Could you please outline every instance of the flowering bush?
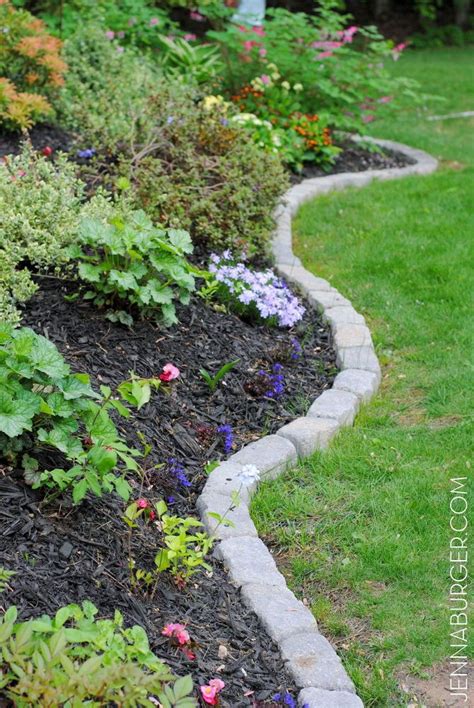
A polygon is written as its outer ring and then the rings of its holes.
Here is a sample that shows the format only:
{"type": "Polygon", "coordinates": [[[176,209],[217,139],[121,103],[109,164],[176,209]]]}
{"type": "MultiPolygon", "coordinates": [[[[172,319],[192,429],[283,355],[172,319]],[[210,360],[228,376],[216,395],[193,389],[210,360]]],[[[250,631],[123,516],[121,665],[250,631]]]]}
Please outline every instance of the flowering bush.
{"type": "Polygon", "coordinates": [[[290,12],[282,8],[272,8],[268,10],[264,29],[239,27],[229,24],[222,30],[208,32],[209,36],[220,44],[224,53],[229,59],[227,66],[232,68],[223,77],[224,85],[234,96],[241,86],[250,85],[254,77],[271,74],[267,69],[269,63],[279,67],[279,72],[291,87],[301,86],[300,102],[302,113],[324,115],[324,123],[339,129],[361,131],[363,127],[364,105],[368,99],[377,103],[379,98],[387,95],[399,97],[405,90],[413,95],[411,90],[417,82],[394,78],[386,68],[386,63],[397,57],[403,47],[396,47],[392,41],[384,39],[374,27],[358,27],[349,25],[349,17],[339,11],[339,3],[334,0],[320,0],[314,14],[309,15],[302,12],[290,12]]]}
{"type": "Polygon", "coordinates": [[[269,63],[266,67],[266,72],[252,80],[251,84],[245,86],[232,96],[232,100],[243,113],[238,114],[231,120],[250,129],[257,144],[280,154],[284,162],[295,169],[301,169],[303,162],[310,162],[325,165],[330,164],[339,151],[333,144],[329,128],[323,116],[302,113],[300,97],[303,84],[291,84],[282,78],[276,65],[269,63]]]}
{"type": "Polygon", "coordinates": [[[64,76],[67,66],[60,56],[61,44],[60,40],[48,34],[42,21],[33,17],[28,11],[16,9],[8,0],[0,0],[0,26],[1,30],[0,55],[0,123],[9,128],[28,128],[36,121],[51,112],[51,106],[47,99],[56,95],[58,88],[64,84],[64,76]]]}
{"type": "MultiPolygon", "coordinates": [[[[81,222],[78,233],[78,242],[70,250],[70,255],[79,261],[78,270],[80,278],[87,283],[90,289],[84,295],[98,306],[112,308],[107,316],[114,321],[130,324],[134,321],[129,313],[119,308],[124,306],[138,311],[142,317],[160,314],[166,326],[177,322],[174,300],[187,304],[194,289],[194,278],[184,255],[193,251],[189,234],[184,230],[156,228],[143,211],[136,211],[123,218],[119,213],[110,218],[108,223],[95,219],[85,219],[81,222]]],[[[179,376],[179,369],[168,363],[160,376],[161,381],[170,381],[179,376]]]]}
{"type": "Polygon", "coordinates": [[[150,120],[145,122],[149,129],[139,131],[133,143],[133,149],[124,153],[121,171],[131,184],[131,197],[136,206],[145,210],[155,222],[174,227],[178,224],[188,230],[194,243],[199,243],[208,248],[223,248],[230,246],[240,250],[245,247],[251,252],[262,252],[269,239],[273,225],[272,212],[287,184],[287,178],[278,156],[261,151],[244,129],[230,123],[218,97],[207,97],[203,101],[200,95],[179,85],[163,82],[156,86],[157,92],[148,105],[150,120]]]}
{"type": "Polygon", "coordinates": [[[291,327],[303,318],[305,309],[283,280],[277,277],[272,270],[260,271],[253,271],[243,263],[235,263],[231,251],[226,251],[220,256],[212,254],[209,269],[218,285],[217,296],[239,312],[248,316],[262,320],[269,324],[275,324],[281,327],[291,327]]]}
{"type": "Polygon", "coordinates": [[[71,705],[71,695],[75,705],[117,705],[150,706],[150,695],[161,705],[183,708],[192,708],[197,705],[192,696],[193,685],[191,677],[176,678],[165,663],[151,652],[145,630],[139,625],[124,629],[122,614],[117,610],[113,619],[96,619],[99,610],[87,600],[80,606],[73,604],[60,608],[54,617],[46,615],[24,622],[17,622],[17,607],[11,606],[0,619],[0,662],[2,666],[0,685],[3,695],[15,705],[71,705]]]}

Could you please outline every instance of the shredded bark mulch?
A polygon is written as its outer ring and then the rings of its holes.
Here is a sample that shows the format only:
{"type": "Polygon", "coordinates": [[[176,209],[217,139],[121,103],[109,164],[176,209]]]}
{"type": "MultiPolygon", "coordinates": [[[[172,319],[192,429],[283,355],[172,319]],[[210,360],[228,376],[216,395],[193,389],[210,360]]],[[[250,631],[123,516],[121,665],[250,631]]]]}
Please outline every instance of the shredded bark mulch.
{"type": "MultiPolygon", "coordinates": [[[[272,432],[304,411],[308,403],[326,388],[330,387],[335,373],[335,359],[328,330],[309,307],[302,324],[290,332],[245,323],[236,316],[212,309],[197,297],[179,311],[179,324],[167,330],[149,322],[137,322],[131,330],[109,321],[86,301],[66,302],[63,296],[72,289],[55,279],[44,278],[40,290],[25,308],[23,323],[54,341],[74,370],[90,373],[94,386],[103,383],[114,386],[134,372],[141,376],[157,376],[168,361],[180,367],[181,375],[167,393],[160,389],[150,403],[129,419],[115,420],[129,444],[137,444],[136,426],[154,447],[147,461],[144,480],[133,479],[134,494],[151,500],[170,499],[170,513],[196,516],[195,501],[205,481],[203,467],[207,460],[225,458],[222,435],[214,433],[217,425],[231,424],[235,437],[233,451],[264,434],[272,432]],[[270,371],[274,363],[282,363],[285,380],[285,394],[279,401],[263,397],[255,387],[259,370],[270,371]],[[201,366],[214,373],[224,362],[239,358],[239,362],[212,395],[197,371],[201,366]],[[170,457],[182,462],[191,487],[176,482],[165,463],[170,457]],[[291,358],[295,336],[304,350],[298,359],[291,358]],[[164,468],[152,469],[163,462],[164,468]]],[[[280,690],[297,691],[285,671],[278,649],[265,633],[254,614],[243,607],[238,590],[230,584],[220,563],[212,558],[212,572],[198,572],[183,589],[176,586],[168,574],[161,574],[154,593],[130,590],[128,566],[128,543],[138,567],[152,569],[159,531],[153,524],[140,523],[140,530],[130,535],[122,519],[125,503],[113,495],[88,498],[77,508],[66,499],[44,506],[42,493],[27,488],[18,471],[0,467],[0,565],[16,572],[2,601],[17,605],[22,619],[53,613],[62,605],[89,599],[99,608],[101,616],[112,616],[115,609],[122,611],[127,625],[138,623],[147,630],[153,650],[182,675],[191,672],[196,685],[218,675],[227,683],[220,702],[227,707],[260,705],[280,690]],[[198,646],[196,661],[190,661],[160,633],[167,622],[184,622],[198,646]]]]}

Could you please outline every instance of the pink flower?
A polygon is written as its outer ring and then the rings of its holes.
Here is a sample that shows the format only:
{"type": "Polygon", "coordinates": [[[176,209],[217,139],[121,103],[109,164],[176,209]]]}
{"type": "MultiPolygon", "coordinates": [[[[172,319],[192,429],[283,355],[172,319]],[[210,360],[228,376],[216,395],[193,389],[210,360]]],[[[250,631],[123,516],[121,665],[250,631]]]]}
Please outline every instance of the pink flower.
{"type": "Polygon", "coordinates": [[[119,46],[116,47],[116,52],[120,54],[124,52],[124,47],[119,45],[119,46]]]}
{"type": "Polygon", "coordinates": [[[382,104],[386,104],[391,102],[393,100],[393,96],[383,96],[378,99],[378,103],[382,104]]]}
{"type": "Polygon", "coordinates": [[[110,40],[113,40],[115,36],[115,35],[114,31],[110,30],[109,30],[105,32],[105,37],[110,40]]]}
{"type": "Polygon", "coordinates": [[[122,39],[125,37],[125,33],[124,31],[120,31],[118,32],[117,33],[117,38],[122,39]]]}
{"type": "Polygon", "coordinates": [[[196,35],[192,33],[188,33],[184,35],[184,40],[189,41],[193,41],[197,39],[196,35]]]}
{"type": "Polygon", "coordinates": [[[343,43],[342,42],[332,41],[319,41],[312,43],[311,47],[327,50],[335,49],[341,47],[343,43]]]}
{"type": "Polygon", "coordinates": [[[268,85],[269,84],[271,80],[269,76],[265,74],[260,77],[260,78],[262,82],[264,85],[268,85]]]}
{"type": "Polygon", "coordinates": [[[159,19],[155,17],[152,17],[149,22],[149,24],[152,28],[153,27],[159,24],[159,19]]]}
{"type": "Polygon", "coordinates": [[[216,706],[218,703],[218,693],[225,687],[225,683],[219,679],[210,679],[209,684],[200,686],[200,690],[202,698],[207,704],[216,706]]]}
{"type": "Polygon", "coordinates": [[[196,11],[191,11],[190,14],[190,19],[197,22],[201,22],[205,21],[205,18],[200,12],[196,11]]]}
{"type": "Polygon", "coordinates": [[[225,683],[220,679],[216,678],[210,680],[209,683],[210,686],[216,689],[216,692],[220,692],[225,687],[225,683]]]}
{"type": "Polygon", "coordinates": [[[399,43],[399,44],[395,46],[392,50],[392,57],[394,61],[398,60],[399,57],[403,51],[407,46],[407,44],[405,43],[399,43]]]}
{"type": "Polygon", "coordinates": [[[257,43],[251,40],[246,40],[245,42],[244,40],[243,46],[244,50],[248,52],[251,51],[254,46],[257,46],[257,43]]]}
{"type": "Polygon", "coordinates": [[[261,57],[265,57],[267,54],[267,50],[265,48],[261,48],[260,50],[259,48],[259,54],[261,57]]]}
{"type": "Polygon", "coordinates": [[[216,689],[208,685],[204,685],[200,687],[201,695],[205,703],[216,706],[218,701],[216,689]]]}
{"type": "Polygon", "coordinates": [[[147,500],[144,498],[139,498],[136,502],[138,508],[140,509],[144,509],[148,508],[149,504],[147,500]]]}
{"type": "Polygon", "coordinates": [[[181,646],[190,643],[190,636],[188,632],[183,624],[175,623],[171,623],[164,626],[162,633],[163,635],[171,638],[175,638],[181,646]]]}
{"type": "Polygon", "coordinates": [[[326,52],[322,52],[317,55],[317,59],[322,59],[330,57],[333,55],[333,52],[329,51],[324,51],[326,52]]]}
{"type": "Polygon", "coordinates": [[[253,26],[252,29],[252,31],[256,34],[261,37],[263,37],[265,36],[265,32],[262,26],[253,26]]]}
{"type": "Polygon", "coordinates": [[[159,376],[160,380],[164,382],[168,382],[177,378],[180,376],[180,370],[175,366],[171,363],[167,363],[163,368],[162,372],[159,376]]]}
{"type": "Polygon", "coordinates": [[[355,26],[351,26],[345,30],[338,32],[337,35],[342,38],[343,43],[348,43],[352,42],[352,39],[354,35],[358,30],[359,29],[355,26]]]}
{"type": "Polygon", "coordinates": [[[367,123],[366,124],[374,121],[375,119],[375,115],[371,114],[365,114],[367,115],[363,115],[362,118],[363,123],[367,123]]]}

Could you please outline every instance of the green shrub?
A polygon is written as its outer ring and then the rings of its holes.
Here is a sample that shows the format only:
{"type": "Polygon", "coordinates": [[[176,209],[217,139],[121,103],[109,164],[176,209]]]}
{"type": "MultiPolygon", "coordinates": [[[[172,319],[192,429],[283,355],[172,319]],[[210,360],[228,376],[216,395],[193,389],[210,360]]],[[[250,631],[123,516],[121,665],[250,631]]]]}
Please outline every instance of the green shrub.
{"type": "Polygon", "coordinates": [[[191,694],[193,689],[191,677],[176,678],[167,665],[151,652],[147,636],[143,628],[137,625],[124,629],[122,614],[117,610],[113,619],[95,619],[98,610],[90,601],[83,601],[82,607],[72,604],[58,610],[54,618],[44,615],[37,619],[17,623],[17,607],[11,606],[0,620],[0,691],[19,708],[33,705],[78,707],[85,705],[117,705],[130,708],[134,706],[153,706],[150,696],[155,697],[164,708],[192,708],[197,705],[191,694]]]}
{"type": "MultiPolygon", "coordinates": [[[[0,456],[11,462],[18,462],[22,452],[21,465],[25,472],[25,479],[36,488],[41,487],[61,491],[72,489],[73,501],[78,504],[89,490],[97,495],[115,490],[123,499],[128,499],[130,489],[123,472],[117,476],[116,471],[120,464],[126,469],[134,471],[138,469],[135,459],[140,453],[129,448],[121,438],[107,410],[113,408],[126,417],[130,412],[111,395],[110,389],[102,386],[100,395],[92,389],[87,374],[73,374],[54,344],[29,328],[13,329],[11,325],[0,324],[0,456]],[[69,462],[69,469],[61,468],[42,470],[36,456],[44,449],[56,451],[60,463],[69,462]]],[[[148,388],[152,381],[143,381],[148,388]]],[[[133,382],[140,387],[141,379],[133,382]]],[[[125,390],[126,400],[131,399],[125,390]]]]}
{"type": "Polygon", "coordinates": [[[147,99],[155,90],[157,78],[152,65],[145,56],[141,56],[128,48],[123,50],[114,42],[107,39],[103,30],[97,26],[87,24],[65,42],[64,52],[69,68],[66,85],[62,91],[57,107],[62,124],[80,134],[84,144],[97,150],[115,150],[118,144],[129,144],[130,140],[140,128],[145,112],[147,99]]]}
{"type": "Polygon", "coordinates": [[[107,201],[100,194],[85,206],[81,205],[85,185],[75,177],[73,166],[60,156],[55,163],[36,154],[26,145],[20,156],[9,158],[0,163],[0,320],[18,321],[17,304],[26,301],[37,289],[28,266],[39,268],[58,267],[67,261],[67,246],[75,239],[80,213],[103,213],[107,208],[107,201]]]}
{"type": "Polygon", "coordinates": [[[177,85],[162,83],[149,104],[150,126],[148,134],[143,133],[133,155],[122,161],[122,173],[128,177],[132,186],[131,194],[137,206],[144,209],[154,221],[169,227],[179,226],[188,230],[193,241],[209,248],[230,246],[239,252],[245,249],[251,253],[265,251],[273,225],[272,212],[280,196],[287,187],[287,178],[278,156],[260,150],[245,129],[230,124],[220,109],[177,85]]]}
{"type": "Polygon", "coordinates": [[[116,309],[124,306],[137,311],[144,317],[159,313],[167,326],[176,322],[174,298],[187,305],[194,287],[194,278],[185,257],[193,248],[189,234],[184,230],[156,228],[143,211],[138,211],[123,217],[117,214],[106,223],[97,219],[85,219],[80,225],[78,237],[79,244],[72,247],[71,255],[79,260],[79,276],[91,287],[84,295],[100,307],[107,306],[115,310],[109,318],[118,320],[130,325],[133,321],[129,313],[116,309]]]}
{"type": "Polygon", "coordinates": [[[0,5],[0,124],[7,128],[29,128],[35,121],[51,113],[51,107],[47,99],[55,96],[59,87],[63,85],[63,76],[67,67],[60,55],[61,41],[48,34],[43,22],[24,10],[18,10],[7,0],[1,0],[0,5]]]}

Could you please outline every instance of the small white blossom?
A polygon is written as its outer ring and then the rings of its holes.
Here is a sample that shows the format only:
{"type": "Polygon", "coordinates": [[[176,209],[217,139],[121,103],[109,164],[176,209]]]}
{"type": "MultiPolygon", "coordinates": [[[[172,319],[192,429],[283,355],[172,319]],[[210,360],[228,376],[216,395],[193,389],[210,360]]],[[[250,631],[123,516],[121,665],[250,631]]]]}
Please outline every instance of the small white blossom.
{"type": "Polygon", "coordinates": [[[260,481],[260,472],[256,466],[252,464],[243,465],[239,478],[242,483],[247,486],[260,481]]]}

